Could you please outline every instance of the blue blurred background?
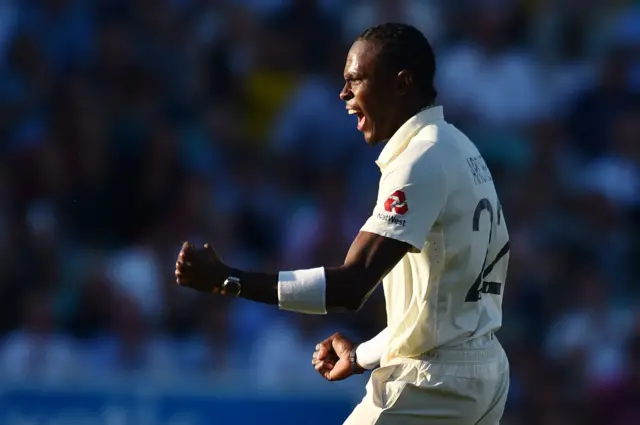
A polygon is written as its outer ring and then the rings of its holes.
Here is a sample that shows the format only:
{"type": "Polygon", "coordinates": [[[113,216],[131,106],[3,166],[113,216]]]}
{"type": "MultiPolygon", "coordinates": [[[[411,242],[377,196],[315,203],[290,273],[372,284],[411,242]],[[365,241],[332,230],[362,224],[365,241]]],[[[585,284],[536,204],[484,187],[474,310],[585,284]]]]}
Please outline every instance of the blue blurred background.
{"type": "Polygon", "coordinates": [[[504,302],[504,326],[499,336],[510,356],[513,379],[505,425],[640,424],[640,260],[640,3],[622,0],[316,0],[2,0],[0,8],[0,421],[5,425],[70,425],[339,424],[364,393],[365,376],[330,385],[317,376],[309,361],[316,342],[339,330],[358,339],[374,336],[386,323],[381,292],[359,314],[318,317],[288,314],[257,304],[202,295],[173,286],[173,267],[182,241],[212,242],[228,264],[254,270],[274,270],[340,264],[352,239],[373,208],[379,172],[374,162],[379,150],[366,147],[339,98],[344,60],[350,43],[365,27],[386,21],[413,23],[428,36],[437,51],[439,100],[448,118],[474,138],[492,168],[510,228],[512,255],[504,302]]]}

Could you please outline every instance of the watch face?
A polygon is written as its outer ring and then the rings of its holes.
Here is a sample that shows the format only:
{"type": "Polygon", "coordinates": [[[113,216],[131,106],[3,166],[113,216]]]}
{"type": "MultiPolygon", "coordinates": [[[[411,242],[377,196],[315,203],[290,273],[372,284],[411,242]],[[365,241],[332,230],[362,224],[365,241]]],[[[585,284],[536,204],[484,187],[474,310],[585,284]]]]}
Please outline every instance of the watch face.
{"type": "Polygon", "coordinates": [[[234,296],[238,296],[241,290],[241,286],[238,280],[236,279],[229,278],[224,282],[223,287],[225,291],[228,295],[234,296]]]}
{"type": "Polygon", "coordinates": [[[235,296],[238,296],[240,292],[240,284],[237,282],[232,282],[230,285],[231,289],[231,293],[235,296]]]}

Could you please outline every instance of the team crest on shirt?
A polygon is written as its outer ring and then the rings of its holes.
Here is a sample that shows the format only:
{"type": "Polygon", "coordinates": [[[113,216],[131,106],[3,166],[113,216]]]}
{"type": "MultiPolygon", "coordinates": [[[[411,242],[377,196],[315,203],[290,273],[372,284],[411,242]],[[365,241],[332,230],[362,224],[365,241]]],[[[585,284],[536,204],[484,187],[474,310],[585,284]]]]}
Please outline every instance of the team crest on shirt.
{"type": "Polygon", "coordinates": [[[405,193],[401,190],[397,190],[384,202],[384,208],[387,212],[394,213],[400,215],[405,215],[408,211],[408,206],[405,193]]]}

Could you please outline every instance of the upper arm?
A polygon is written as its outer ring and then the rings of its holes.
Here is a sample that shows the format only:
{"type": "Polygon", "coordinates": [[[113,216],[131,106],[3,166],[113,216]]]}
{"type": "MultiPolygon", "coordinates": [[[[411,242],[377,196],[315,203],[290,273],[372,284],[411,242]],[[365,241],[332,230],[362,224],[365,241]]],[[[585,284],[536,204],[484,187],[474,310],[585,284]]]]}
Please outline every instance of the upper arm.
{"type": "Polygon", "coordinates": [[[378,284],[412,247],[404,242],[361,230],[354,240],[349,250],[343,266],[325,269],[327,284],[325,293],[327,310],[336,311],[354,311],[359,309],[368,298],[378,284]]]}
{"type": "Polygon", "coordinates": [[[407,243],[366,231],[360,231],[354,240],[347,254],[345,261],[345,266],[359,268],[364,274],[364,279],[372,281],[374,285],[380,282],[388,273],[409,251],[411,247],[407,243]]]}

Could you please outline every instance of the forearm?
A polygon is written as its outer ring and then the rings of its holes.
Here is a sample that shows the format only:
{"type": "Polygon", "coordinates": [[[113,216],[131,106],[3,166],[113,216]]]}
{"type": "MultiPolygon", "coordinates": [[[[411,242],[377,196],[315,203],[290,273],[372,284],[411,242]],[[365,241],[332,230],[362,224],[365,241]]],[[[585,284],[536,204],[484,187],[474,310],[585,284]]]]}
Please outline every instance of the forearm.
{"type": "Polygon", "coordinates": [[[290,272],[270,273],[253,273],[232,269],[228,270],[227,277],[232,276],[239,278],[241,289],[239,296],[257,302],[278,305],[281,309],[313,314],[323,314],[330,311],[357,311],[365,302],[378,284],[411,248],[408,244],[372,233],[360,231],[354,240],[343,265],[335,267],[324,267],[290,272]]]}
{"type": "MultiPolygon", "coordinates": [[[[363,303],[368,297],[377,284],[374,277],[369,276],[365,270],[358,270],[354,267],[338,266],[340,267],[324,267],[324,283],[323,294],[317,294],[324,298],[324,303],[327,312],[334,312],[358,310],[363,303]]],[[[294,272],[264,273],[250,272],[230,268],[227,275],[239,278],[242,288],[239,296],[252,301],[274,305],[279,305],[283,298],[287,297],[286,291],[291,285],[292,276],[294,272]]],[[[300,282],[301,286],[307,282],[300,282]]]]}
{"type": "Polygon", "coordinates": [[[365,369],[372,369],[378,366],[385,348],[388,344],[389,337],[388,332],[388,328],[386,328],[373,338],[359,345],[356,349],[356,357],[358,365],[365,369]]]}
{"type": "Polygon", "coordinates": [[[241,285],[241,290],[239,297],[253,301],[273,305],[278,305],[278,273],[269,273],[247,272],[232,268],[229,268],[228,275],[239,278],[241,285]]]}

